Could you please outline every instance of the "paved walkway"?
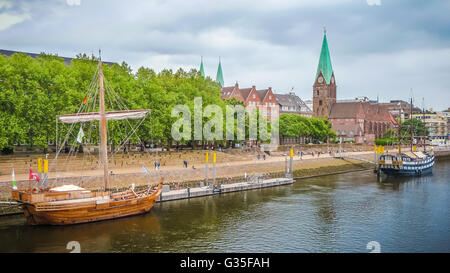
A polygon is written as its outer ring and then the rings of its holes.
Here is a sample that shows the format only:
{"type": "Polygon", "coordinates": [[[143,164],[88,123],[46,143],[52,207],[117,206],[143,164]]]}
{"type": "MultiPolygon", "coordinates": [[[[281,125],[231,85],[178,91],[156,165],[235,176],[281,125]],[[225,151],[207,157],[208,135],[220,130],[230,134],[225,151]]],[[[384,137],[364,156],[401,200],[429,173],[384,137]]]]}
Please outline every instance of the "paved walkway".
{"type": "MultiPolygon", "coordinates": [[[[252,166],[261,164],[265,165],[269,163],[284,163],[286,159],[290,160],[288,156],[266,156],[266,161],[261,157],[258,161],[256,157],[252,160],[248,160],[225,162],[217,162],[216,166],[218,170],[224,167],[240,167],[240,169],[245,169],[245,166],[252,166]]],[[[53,173],[49,173],[49,179],[59,177],[57,178],[74,177],[84,177],[99,176],[103,175],[103,169],[97,169],[95,170],[90,170],[67,172],[53,173]]],[[[168,165],[168,166],[160,166],[160,171],[180,171],[187,170],[200,171],[204,176],[205,168],[205,163],[195,166],[195,170],[194,170],[190,164],[187,169],[183,166],[168,165]]],[[[302,162],[300,161],[308,162],[313,161],[318,159],[333,158],[333,156],[326,154],[321,154],[320,156],[316,153],[314,156],[310,155],[303,155],[302,161],[298,155],[294,155],[294,162],[302,162]]],[[[142,166],[137,166],[134,168],[111,168],[110,170],[115,174],[129,174],[142,173],[142,166]]],[[[359,156],[366,160],[374,160],[369,156],[375,154],[372,152],[364,151],[362,152],[350,152],[342,153],[342,155],[348,155],[354,157],[354,158],[359,156]]],[[[16,174],[15,177],[16,181],[25,180],[29,179],[28,174],[16,174]]],[[[0,183],[5,182],[11,182],[11,175],[0,175],[0,183]]],[[[154,172],[153,166],[145,166],[149,171],[154,172]]],[[[209,168],[211,169],[214,163],[209,162],[209,168]]],[[[212,176],[212,172],[209,173],[210,177],[212,176]]]]}

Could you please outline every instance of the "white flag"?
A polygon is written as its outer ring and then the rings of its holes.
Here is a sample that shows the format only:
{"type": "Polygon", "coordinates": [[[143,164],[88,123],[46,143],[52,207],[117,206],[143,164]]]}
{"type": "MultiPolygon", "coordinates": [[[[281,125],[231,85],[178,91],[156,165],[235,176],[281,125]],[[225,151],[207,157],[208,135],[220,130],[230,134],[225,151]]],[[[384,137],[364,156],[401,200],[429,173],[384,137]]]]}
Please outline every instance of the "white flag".
{"type": "Polygon", "coordinates": [[[82,128],[81,126],[77,136],[77,140],[76,138],[77,142],[79,142],[81,145],[82,141],[83,136],[84,138],[84,133],[82,129],[82,128]]]}

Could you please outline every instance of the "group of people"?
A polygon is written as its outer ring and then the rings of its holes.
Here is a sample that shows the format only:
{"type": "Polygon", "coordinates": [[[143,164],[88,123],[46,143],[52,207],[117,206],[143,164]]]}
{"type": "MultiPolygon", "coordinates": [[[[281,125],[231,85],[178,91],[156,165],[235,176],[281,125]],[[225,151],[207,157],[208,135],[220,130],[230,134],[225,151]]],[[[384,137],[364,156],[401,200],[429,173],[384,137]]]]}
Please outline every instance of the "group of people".
{"type": "MultiPolygon", "coordinates": [[[[257,159],[260,160],[261,156],[258,152],[257,157],[257,159]]],[[[266,160],[266,154],[263,154],[262,158],[263,156],[263,160],[266,160]]]]}
{"type": "MultiPolygon", "coordinates": [[[[302,151],[299,151],[298,154],[301,160],[303,159],[303,155],[306,154],[302,151]]],[[[317,157],[321,157],[319,156],[324,152],[318,151],[317,153],[317,157]]],[[[311,153],[312,157],[316,156],[315,155],[315,153],[313,150],[311,153]]],[[[330,153],[331,155],[331,150],[330,153]]]]}

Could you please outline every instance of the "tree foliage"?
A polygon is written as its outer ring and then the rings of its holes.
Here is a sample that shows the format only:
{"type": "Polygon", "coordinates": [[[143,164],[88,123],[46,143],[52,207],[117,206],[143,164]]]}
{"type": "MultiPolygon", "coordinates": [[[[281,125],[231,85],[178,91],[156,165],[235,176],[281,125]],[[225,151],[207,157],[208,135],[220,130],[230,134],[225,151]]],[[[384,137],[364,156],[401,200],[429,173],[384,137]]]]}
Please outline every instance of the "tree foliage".
{"type": "MultiPolygon", "coordinates": [[[[76,113],[86,95],[98,65],[97,57],[79,54],[73,59],[70,66],[66,65],[61,57],[43,54],[35,58],[29,56],[25,54],[18,53],[8,57],[0,54],[0,150],[10,150],[15,145],[21,144],[40,147],[46,149],[49,143],[54,143],[56,136],[56,115],[76,113]]],[[[242,102],[235,100],[223,101],[220,97],[220,86],[210,78],[201,76],[200,72],[196,70],[185,71],[181,69],[174,71],[165,69],[158,73],[151,69],[142,67],[133,73],[129,65],[124,62],[121,64],[103,65],[103,71],[106,80],[106,84],[120,96],[122,105],[129,109],[150,109],[151,113],[138,129],[137,136],[131,137],[130,142],[137,143],[139,139],[148,144],[160,144],[168,147],[172,144],[171,127],[177,118],[171,116],[171,110],[176,105],[187,105],[193,114],[194,97],[201,97],[203,110],[207,105],[217,105],[222,109],[225,127],[226,105],[242,105],[242,102]]],[[[110,121],[108,125],[108,142],[116,145],[127,136],[124,126],[124,122],[110,121]]],[[[64,137],[68,128],[58,127],[58,140],[64,137]]],[[[95,143],[98,139],[98,127],[95,126],[91,140],[95,143]]],[[[213,117],[202,117],[202,125],[213,117]]],[[[182,144],[199,144],[188,140],[183,140],[182,144]]],[[[194,132],[194,116],[192,115],[192,140],[194,132]]],[[[108,105],[106,110],[119,110],[108,105]]],[[[217,140],[220,144],[226,144],[225,140],[217,140]]],[[[138,121],[128,121],[133,125],[138,121]]],[[[224,139],[226,131],[223,127],[224,139]]],[[[93,110],[98,112],[98,107],[93,110]]],[[[71,136],[73,141],[76,136],[71,136]]],[[[76,131],[80,125],[76,125],[76,131]]]]}
{"type": "Polygon", "coordinates": [[[335,132],[331,129],[331,125],[327,119],[319,118],[310,118],[298,115],[299,114],[281,114],[279,122],[279,126],[280,136],[289,137],[305,138],[310,140],[314,142],[324,142],[328,139],[332,139],[337,136],[335,132]]]}

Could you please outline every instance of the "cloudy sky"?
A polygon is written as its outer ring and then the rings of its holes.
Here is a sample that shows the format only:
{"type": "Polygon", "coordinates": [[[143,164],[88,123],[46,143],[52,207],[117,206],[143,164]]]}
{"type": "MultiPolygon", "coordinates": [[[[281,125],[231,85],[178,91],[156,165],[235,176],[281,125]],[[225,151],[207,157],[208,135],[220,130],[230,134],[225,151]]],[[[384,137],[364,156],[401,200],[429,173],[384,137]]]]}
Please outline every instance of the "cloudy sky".
{"type": "Polygon", "coordinates": [[[450,0],[318,0],[308,1],[260,0],[256,1],[230,0],[225,1],[175,0],[134,1],[108,0],[0,0],[0,48],[18,51],[56,53],[60,56],[74,57],[78,53],[96,53],[101,47],[104,60],[118,62],[126,61],[136,71],[141,65],[159,71],[164,68],[177,69],[199,68],[200,56],[204,58],[205,73],[215,79],[219,56],[222,61],[225,85],[233,85],[237,80],[242,87],[254,85],[260,89],[271,87],[277,92],[286,93],[292,89],[303,99],[310,99],[325,26],[338,88],[338,99],[344,99],[365,96],[376,99],[378,93],[381,102],[396,99],[408,100],[412,91],[416,103],[420,108],[425,97],[425,107],[440,110],[450,108],[450,16],[450,0]]]}

